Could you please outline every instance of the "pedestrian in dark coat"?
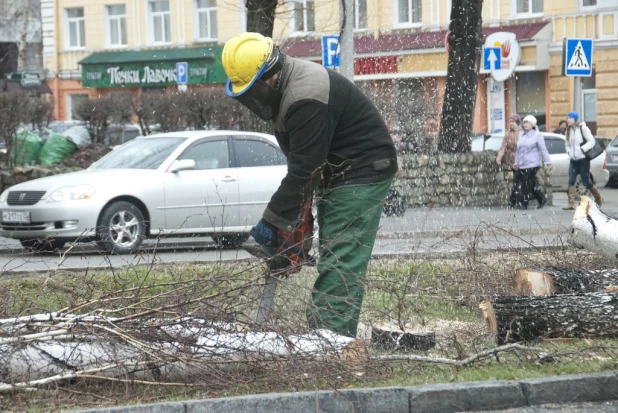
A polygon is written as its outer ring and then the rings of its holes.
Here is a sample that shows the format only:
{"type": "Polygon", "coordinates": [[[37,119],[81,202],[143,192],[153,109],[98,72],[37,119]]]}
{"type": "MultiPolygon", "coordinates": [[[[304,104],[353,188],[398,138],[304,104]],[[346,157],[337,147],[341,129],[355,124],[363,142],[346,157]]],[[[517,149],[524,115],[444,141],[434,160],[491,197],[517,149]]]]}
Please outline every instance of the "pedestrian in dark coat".
{"type": "Polygon", "coordinates": [[[506,132],[497,156],[496,161],[497,164],[501,164],[504,158],[513,174],[513,183],[509,192],[508,202],[511,207],[515,206],[515,199],[516,191],[514,183],[515,182],[514,178],[515,172],[514,166],[521,121],[521,117],[517,114],[513,114],[509,120],[509,128],[506,132]]]}

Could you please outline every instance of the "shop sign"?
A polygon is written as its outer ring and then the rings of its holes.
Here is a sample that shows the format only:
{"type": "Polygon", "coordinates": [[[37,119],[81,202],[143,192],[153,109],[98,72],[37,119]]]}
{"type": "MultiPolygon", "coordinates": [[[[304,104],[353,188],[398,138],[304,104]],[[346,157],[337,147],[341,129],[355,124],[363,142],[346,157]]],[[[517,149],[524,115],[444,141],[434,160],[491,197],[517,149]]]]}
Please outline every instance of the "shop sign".
{"type": "Polygon", "coordinates": [[[493,79],[498,82],[502,82],[510,78],[519,62],[521,57],[521,49],[514,33],[508,32],[497,32],[488,36],[485,41],[483,49],[483,61],[481,73],[491,73],[493,79]]]}
{"type": "Polygon", "coordinates": [[[356,58],[354,64],[354,69],[355,75],[362,75],[386,73],[397,73],[397,56],[386,56],[384,57],[356,58]]]}
{"type": "Polygon", "coordinates": [[[20,80],[21,85],[25,88],[32,87],[37,87],[41,86],[41,81],[38,73],[34,72],[16,72],[7,74],[7,79],[20,80]]]}
{"type": "Polygon", "coordinates": [[[179,83],[194,84],[219,83],[225,81],[216,74],[211,73],[209,61],[195,61],[186,62],[156,62],[140,64],[132,63],[126,63],[118,65],[82,65],[82,82],[85,87],[105,88],[114,87],[134,87],[175,85],[179,83]],[[179,66],[187,72],[182,72],[179,80],[177,71],[179,66]]]}

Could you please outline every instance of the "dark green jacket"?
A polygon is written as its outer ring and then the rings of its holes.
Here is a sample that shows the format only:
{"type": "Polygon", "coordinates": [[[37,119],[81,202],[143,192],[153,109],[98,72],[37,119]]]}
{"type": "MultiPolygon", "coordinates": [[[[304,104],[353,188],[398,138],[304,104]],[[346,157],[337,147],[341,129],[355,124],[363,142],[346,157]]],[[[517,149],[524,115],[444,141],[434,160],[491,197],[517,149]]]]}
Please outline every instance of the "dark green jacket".
{"type": "Polygon", "coordinates": [[[297,224],[301,206],[313,191],[320,188],[329,188],[343,184],[370,183],[378,182],[393,176],[398,169],[395,148],[389,132],[376,107],[353,83],[338,73],[313,62],[292,58],[287,56],[281,75],[282,100],[278,115],[274,122],[275,135],[281,148],[288,160],[288,172],[265,210],[263,219],[283,229],[289,230],[297,224]]]}

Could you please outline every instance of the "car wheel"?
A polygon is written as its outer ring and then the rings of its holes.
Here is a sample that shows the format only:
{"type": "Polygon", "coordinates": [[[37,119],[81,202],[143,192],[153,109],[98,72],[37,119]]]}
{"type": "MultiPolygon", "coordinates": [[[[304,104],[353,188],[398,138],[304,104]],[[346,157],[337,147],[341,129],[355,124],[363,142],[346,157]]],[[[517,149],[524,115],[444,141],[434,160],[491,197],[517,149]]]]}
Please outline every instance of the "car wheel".
{"type": "Polygon", "coordinates": [[[590,191],[584,186],[580,178],[578,176],[575,186],[576,197],[586,196],[590,197],[591,195],[590,191]]]}
{"type": "Polygon", "coordinates": [[[104,251],[120,254],[125,254],[135,252],[141,244],[145,236],[146,228],[144,217],[140,209],[135,205],[129,202],[123,201],[119,201],[111,204],[105,208],[101,214],[97,228],[98,244],[104,251]]]}
{"type": "Polygon", "coordinates": [[[212,235],[212,238],[219,247],[227,249],[234,249],[240,247],[244,242],[248,240],[249,234],[239,233],[237,234],[216,234],[212,235]]]}
{"type": "Polygon", "coordinates": [[[22,246],[26,249],[33,252],[49,252],[56,251],[62,248],[67,242],[59,240],[51,239],[28,239],[24,240],[19,240],[22,246]]]}

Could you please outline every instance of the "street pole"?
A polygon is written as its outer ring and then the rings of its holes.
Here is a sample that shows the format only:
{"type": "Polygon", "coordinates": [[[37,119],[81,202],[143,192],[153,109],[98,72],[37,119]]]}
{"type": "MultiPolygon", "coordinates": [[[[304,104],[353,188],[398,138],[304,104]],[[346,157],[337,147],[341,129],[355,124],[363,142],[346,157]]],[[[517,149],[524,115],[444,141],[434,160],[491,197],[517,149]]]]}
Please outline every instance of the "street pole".
{"type": "Polygon", "coordinates": [[[573,99],[574,106],[573,110],[581,114],[581,108],[582,88],[581,79],[579,76],[575,76],[577,77],[574,77],[574,101],[573,99]]]}
{"type": "Polygon", "coordinates": [[[344,3],[340,3],[340,26],[342,27],[342,31],[340,39],[340,73],[353,82],[354,72],[354,49],[353,26],[354,14],[353,10],[354,4],[354,0],[343,0],[344,3]],[[344,12],[345,14],[345,27],[344,24],[344,12]],[[343,4],[345,4],[345,11],[343,5],[343,4]]]}

